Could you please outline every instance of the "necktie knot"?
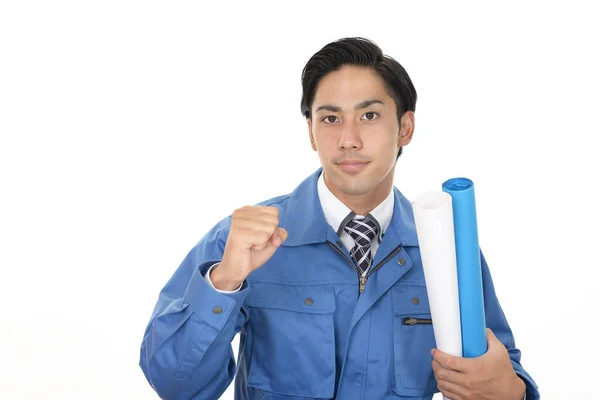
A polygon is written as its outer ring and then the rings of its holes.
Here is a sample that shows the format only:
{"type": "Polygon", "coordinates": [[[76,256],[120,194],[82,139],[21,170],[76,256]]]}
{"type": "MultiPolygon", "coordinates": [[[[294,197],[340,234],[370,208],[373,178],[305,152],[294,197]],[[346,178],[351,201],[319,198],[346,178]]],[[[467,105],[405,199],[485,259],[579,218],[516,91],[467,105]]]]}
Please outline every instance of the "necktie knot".
{"type": "Polygon", "coordinates": [[[377,224],[372,221],[370,217],[359,219],[355,217],[347,223],[344,229],[354,240],[360,247],[369,246],[373,240],[377,237],[378,233],[378,228],[377,224]]]}

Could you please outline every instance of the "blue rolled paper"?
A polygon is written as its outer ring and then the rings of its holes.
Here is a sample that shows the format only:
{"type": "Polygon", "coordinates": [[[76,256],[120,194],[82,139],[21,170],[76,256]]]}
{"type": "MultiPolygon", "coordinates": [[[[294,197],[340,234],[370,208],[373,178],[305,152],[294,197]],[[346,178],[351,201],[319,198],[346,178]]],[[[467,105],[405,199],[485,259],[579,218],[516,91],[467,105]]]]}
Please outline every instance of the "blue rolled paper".
{"type": "Polygon", "coordinates": [[[442,190],[452,196],[452,202],[456,253],[457,273],[461,319],[463,357],[471,358],[480,356],[487,351],[485,315],[482,282],[480,250],[479,244],[474,189],[474,185],[472,181],[466,178],[452,178],[442,184],[442,190]]]}

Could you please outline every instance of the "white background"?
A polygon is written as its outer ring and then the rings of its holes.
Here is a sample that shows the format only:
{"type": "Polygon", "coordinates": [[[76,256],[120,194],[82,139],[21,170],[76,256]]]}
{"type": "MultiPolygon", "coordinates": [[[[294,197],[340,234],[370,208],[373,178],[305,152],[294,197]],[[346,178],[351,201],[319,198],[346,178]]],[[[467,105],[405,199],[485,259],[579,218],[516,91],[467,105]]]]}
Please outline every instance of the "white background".
{"type": "MultiPolygon", "coordinates": [[[[596,399],[599,332],[596,326],[600,296],[595,278],[598,268],[598,195],[599,76],[597,15],[587,3],[499,3],[495,6],[452,2],[339,2],[325,6],[318,2],[264,3],[119,1],[3,2],[0,8],[0,306],[0,399],[155,399],[138,366],[139,346],[158,293],[189,250],[211,226],[238,207],[288,192],[319,166],[317,155],[310,150],[306,124],[299,111],[301,70],[308,58],[330,41],[346,36],[366,36],[406,67],[418,91],[415,137],[399,161],[395,183],[410,199],[454,176],[468,176],[476,185],[480,242],[491,268],[499,297],[523,355],[522,363],[539,384],[543,399],[596,399]]],[[[233,399],[231,387],[222,398],[233,399]]]]}

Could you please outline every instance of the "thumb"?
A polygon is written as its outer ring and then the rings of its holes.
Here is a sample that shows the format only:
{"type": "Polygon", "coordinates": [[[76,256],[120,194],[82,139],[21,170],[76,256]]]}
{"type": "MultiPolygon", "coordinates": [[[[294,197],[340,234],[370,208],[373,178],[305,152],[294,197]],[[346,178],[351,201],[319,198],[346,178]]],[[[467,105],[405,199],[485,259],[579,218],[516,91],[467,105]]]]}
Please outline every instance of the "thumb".
{"type": "Polygon", "coordinates": [[[504,345],[497,338],[493,332],[490,328],[486,328],[486,336],[488,348],[488,350],[495,348],[499,348],[497,347],[500,346],[504,347],[504,345]]]}
{"type": "Polygon", "coordinates": [[[280,228],[277,228],[271,239],[272,244],[277,248],[278,247],[286,240],[288,236],[288,232],[283,228],[279,227],[280,228]]]}
{"type": "Polygon", "coordinates": [[[253,271],[258,268],[265,264],[275,253],[280,246],[286,240],[288,235],[286,230],[282,228],[277,228],[263,247],[259,248],[255,247],[251,249],[251,270],[253,271]]]}
{"type": "Polygon", "coordinates": [[[282,228],[277,228],[267,243],[267,245],[262,254],[267,258],[264,260],[268,260],[275,252],[287,238],[288,234],[286,230],[282,228]]]}
{"type": "Polygon", "coordinates": [[[267,243],[266,248],[267,248],[274,253],[275,250],[286,240],[288,235],[287,231],[283,228],[278,227],[272,235],[267,243]]]}
{"type": "Polygon", "coordinates": [[[261,249],[255,249],[255,254],[256,258],[253,261],[254,269],[261,266],[273,256],[276,251],[287,238],[288,235],[286,230],[282,228],[277,228],[276,230],[270,238],[265,247],[261,249]]]}

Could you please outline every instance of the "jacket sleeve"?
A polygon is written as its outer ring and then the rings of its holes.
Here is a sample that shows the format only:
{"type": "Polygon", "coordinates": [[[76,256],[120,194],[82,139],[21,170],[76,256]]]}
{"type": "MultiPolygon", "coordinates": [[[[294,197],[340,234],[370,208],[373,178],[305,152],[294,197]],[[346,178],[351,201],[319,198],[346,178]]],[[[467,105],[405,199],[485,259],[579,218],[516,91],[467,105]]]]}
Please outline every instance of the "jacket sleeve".
{"type": "Polygon", "coordinates": [[[526,372],[520,363],[521,356],[521,352],[515,345],[515,340],[507,320],[496,295],[490,271],[482,252],[481,257],[482,277],[486,325],[490,328],[498,339],[504,344],[508,351],[515,373],[526,383],[526,400],[539,400],[540,396],[537,385],[530,375],[526,372]]]}
{"type": "Polygon", "coordinates": [[[240,291],[230,294],[219,293],[208,284],[204,278],[206,271],[215,263],[221,261],[226,240],[226,234],[223,228],[226,224],[222,221],[210,231],[189,253],[159,294],[158,300],[144,334],[140,351],[140,366],[147,380],[161,398],[171,400],[200,398],[205,399],[216,399],[225,391],[235,376],[236,366],[231,341],[247,322],[248,310],[243,304],[248,291],[248,283],[245,281],[240,291]]]}

